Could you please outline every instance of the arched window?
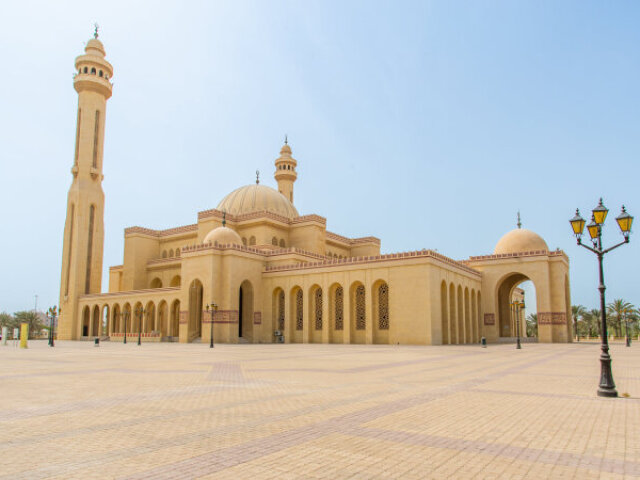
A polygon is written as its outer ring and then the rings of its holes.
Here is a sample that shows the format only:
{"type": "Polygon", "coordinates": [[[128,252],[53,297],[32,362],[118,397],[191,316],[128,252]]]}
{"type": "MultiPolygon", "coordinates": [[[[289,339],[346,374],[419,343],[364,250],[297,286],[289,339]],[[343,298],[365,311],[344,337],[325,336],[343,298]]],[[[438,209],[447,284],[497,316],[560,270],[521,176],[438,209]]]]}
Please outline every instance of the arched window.
{"type": "Polygon", "coordinates": [[[335,319],[335,330],[343,330],[344,322],[344,292],[342,286],[337,286],[335,293],[335,313],[334,311],[335,319]]]}
{"type": "Polygon", "coordinates": [[[255,236],[251,236],[249,241],[249,245],[254,246],[252,245],[256,245],[256,240],[255,236]]]}
{"type": "Polygon", "coordinates": [[[103,71],[101,70],[100,69],[98,73],[99,77],[103,77],[103,71]]]}
{"type": "Polygon", "coordinates": [[[386,283],[382,283],[378,288],[378,326],[379,330],[389,330],[389,288],[386,283]]]}
{"type": "Polygon", "coordinates": [[[314,293],[314,301],[315,327],[316,330],[322,330],[323,322],[322,310],[323,304],[322,288],[317,288],[314,293]]]}
{"type": "Polygon", "coordinates": [[[277,246],[278,244],[278,239],[275,237],[273,237],[272,240],[272,244],[273,246],[277,246]]]}
{"type": "Polygon", "coordinates": [[[167,258],[167,252],[165,249],[162,253],[162,258],[167,258]]]}
{"type": "Polygon", "coordinates": [[[95,74],[94,75],[96,74],[96,69],[97,68],[93,67],[91,69],[91,74],[95,74]]]}
{"type": "Polygon", "coordinates": [[[285,248],[285,243],[284,239],[280,239],[279,245],[281,248],[285,248]]]}
{"type": "Polygon", "coordinates": [[[162,282],[160,278],[156,277],[151,281],[150,288],[162,288],[162,282]]]}
{"type": "Polygon", "coordinates": [[[175,252],[176,256],[176,257],[180,257],[181,253],[181,252],[180,248],[182,247],[178,247],[175,252]]]}
{"type": "Polygon", "coordinates": [[[365,288],[363,285],[359,285],[356,289],[355,293],[356,307],[356,330],[365,330],[366,326],[366,321],[365,298],[365,288]]]}
{"type": "Polygon", "coordinates": [[[83,71],[84,71],[85,74],[89,73],[88,72],[88,68],[85,66],[83,71]]]}
{"type": "Polygon", "coordinates": [[[246,237],[242,237],[242,244],[245,246],[247,246],[247,241],[246,237]]]}
{"type": "Polygon", "coordinates": [[[301,289],[299,289],[296,294],[296,330],[303,330],[303,293],[301,289]]]}
{"type": "Polygon", "coordinates": [[[285,323],[285,299],[284,290],[280,290],[278,297],[278,330],[284,331],[285,323]]]}
{"type": "Polygon", "coordinates": [[[170,258],[174,256],[174,251],[175,250],[171,249],[170,248],[168,256],[170,257],[170,258]]]}

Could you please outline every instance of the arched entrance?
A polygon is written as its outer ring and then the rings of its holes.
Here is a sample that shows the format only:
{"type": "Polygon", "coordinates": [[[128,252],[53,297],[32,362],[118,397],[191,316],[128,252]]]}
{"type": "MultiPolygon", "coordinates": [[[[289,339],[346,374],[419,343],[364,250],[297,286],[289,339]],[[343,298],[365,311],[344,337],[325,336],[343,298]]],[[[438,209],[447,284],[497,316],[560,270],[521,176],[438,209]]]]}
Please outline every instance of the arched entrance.
{"type": "Polygon", "coordinates": [[[537,337],[537,306],[536,291],[534,283],[525,275],[521,273],[513,273],[506,276],[501,282],[498,287],[497,298],[498,303],[496,325],[498,330],[498,336],[504,339],[511,338],[515,338],[519,332],[520,338],[526,338],[529,334],[537,337]],[[525,310],[513,304],[525,303],[525,310]],[[527,323],[536,323],[534,328],[527,328],[527,323]],[[527,322],[527,317],[531,319],[527,322]]]}
{"type": "Polygon", "coordinates": [[[112,309],[112,313],[111,330],[109,333],[120,333],[122,332],[121,328],[122,322],[119,304],[115,304],[112,309]]]}
{"type": "Polygon", "coordinates": [[[90,319],[90,310],[89,306],[85,306],[83,310],[81,332],[81,336],[85,337],[89,337],[90,319]]]}
{"type": "Polygon", "coordinates": [[[110,309],[108,305],[104,305],[102,308],[101,322],[99,335],[109,335],[110,329],[110,309]]]}
{"type": "Polygon", "coordinates": [[[93,309],[92,319],[90,332],[90,336],[100,336],[101,314],[100,307],[96,304],[93,309]]]}
{"type": "Polygon", "coordinates": [[[304,295],[302,289],[298,286],[294,286],[291,291],[290,294],[289,336],[290,342],[299,343],[303,343],[304,319],[304,315],[303,311],[304,305],[304,295]]]}
{"type": "Polygon", "coordinates": [[[180,300],[175,300],[172,305],[171,310],[170,322],[168,330],[168,336],[173,338],[173,337],[177,338],[179,335],[179,326],[180,304],[180,300]]]}
{"type": "Polygon", "coordinates": [[[196,338],[201,337],[203,305],[203,285],[197,278],[191,282],[189,289],[189,311],[188,334],[188,341],[191,341],[196,338]]]}
{"type": "Polygon", "coordinates": [[[253,292],[253,288],[251,284],[248,280],[244,280],[239,289],[239,296],[238,303],[239,307],[238,322],[238,338],[243,338],[249,342],[253,342],[253,319],[254,313],[253,292]]]}
{"type": "Polygon", "coordinates": [[[279,287],[274,290],[272,298],[272,330],[281,332],[282,335],[285,335],[285,297],[284,290],[279,287]]]}

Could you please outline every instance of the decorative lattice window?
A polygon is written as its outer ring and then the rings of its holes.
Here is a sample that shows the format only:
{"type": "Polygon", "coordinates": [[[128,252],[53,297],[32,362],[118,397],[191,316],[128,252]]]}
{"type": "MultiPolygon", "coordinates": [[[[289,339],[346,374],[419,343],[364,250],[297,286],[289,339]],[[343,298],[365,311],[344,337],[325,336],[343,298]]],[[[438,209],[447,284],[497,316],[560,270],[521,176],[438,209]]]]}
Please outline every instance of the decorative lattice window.
{"type": "Polygon", "coordinates": [[[344,308],[344,293],[342,287],[337,287],[335,293],[335,330],[343,330],[344,320],[343,314],[344,308]]]}
{"type": "Polygon", "coordinates": [[[273,246],[277,246],[278,245],[278,241],[276,237],[273,237],[272,240],[272,244],[273,246]]]}
{"type": "Polygon", "coordinates": [[[366,326],[366,321],[365,298],[365,289],[363,285],[361,285],[356,288],[355,296],[356,314],[356,330],[365,330],[366,326]]]}
{"type": "Polygon", "coordinates": [[[378,291],[378,326],[379,330],[389,330],[389,307],[388,303],[389,297],[389,289],[388,284],[384,283],[379,286],[378,291]]]}
{"type": "Polygon", "coordinates": [[[314,295],[315,305],[315,330],[322,330],[322,326],[323,322],[322,313],[323,302],[322,293],[322,288],[317,288],[314,295]]]}
{"type": "Polygon", "coordinates": [[[278,298],[278,330],[284,331],[285,325],[285,300],[284,291],[280,291],[278,298]]]}
{"type": "Polygon", "coordinates": [[[296,294],[296,330],[303,330],[303,294],[302,290],[298,290],[296,294]]]}

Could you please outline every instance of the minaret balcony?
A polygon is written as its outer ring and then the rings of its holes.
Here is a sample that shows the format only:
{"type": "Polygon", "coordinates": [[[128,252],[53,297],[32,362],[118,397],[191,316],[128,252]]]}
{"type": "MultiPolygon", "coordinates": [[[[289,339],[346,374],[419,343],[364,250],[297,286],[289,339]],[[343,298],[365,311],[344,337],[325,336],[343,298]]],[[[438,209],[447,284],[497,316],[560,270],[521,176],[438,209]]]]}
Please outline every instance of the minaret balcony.
{"type": "Polygon", "coordinates": [[[112,94],[112,85],[110,81],[104,77],[100,77],[94,74],[77,73],[74,77],[74,88],[79,93],[86,90],[94,91],[103,95],[108,99],[112,94]]]}

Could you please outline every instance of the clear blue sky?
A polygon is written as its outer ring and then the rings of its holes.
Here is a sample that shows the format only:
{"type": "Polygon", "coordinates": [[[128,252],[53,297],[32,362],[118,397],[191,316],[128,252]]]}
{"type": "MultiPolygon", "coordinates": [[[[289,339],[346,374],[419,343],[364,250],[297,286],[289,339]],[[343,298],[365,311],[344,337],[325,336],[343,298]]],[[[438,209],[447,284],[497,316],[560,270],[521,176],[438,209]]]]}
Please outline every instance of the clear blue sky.
{"type": "MultiPolygon", "coordinates": [[[[567,222],[578,206],[587,214],[601,195],[612,212],[604,235],[608,244],[621,240],[613,219],[623,203],[640,218],[640,3],[632,1],[441,1],[435,2],[223,1],[213,2],[14,2],[0,6],[0,205],[2,210],[0,312],[31,308],[38,293],[40,307],[58,302],[63,225],[73,157],[77,98],[72,86],[74,60],[90,37],[94,20],[101,24],[101,37],[115,70],[113,98],[108,102],[104,164],[106,204],[103,290],[109,265],[122,264],[124,227],[138,225],[161,229],[195,222],[198,211],[214,207],[229,190],[254,181],[256,168],[262,171],[263,182],[273,186],[273,164],[286,132],[300,167],[295,192],[297,210],[326,216],[328,229],[347,236],[380,236],[384,253],[432,247],[456,260],[491,252],[500,237],[515,226],[517,209],[522,212],[523,224],[543,236],[551,249],[562,248],[571,258],[572,301],[592,308],[597,306],[596,258],[576,245],[567,222]]],[[[620,297],[639,304],[640,235],[608,256],[605,265],[609,300],[620,297]]]]}

